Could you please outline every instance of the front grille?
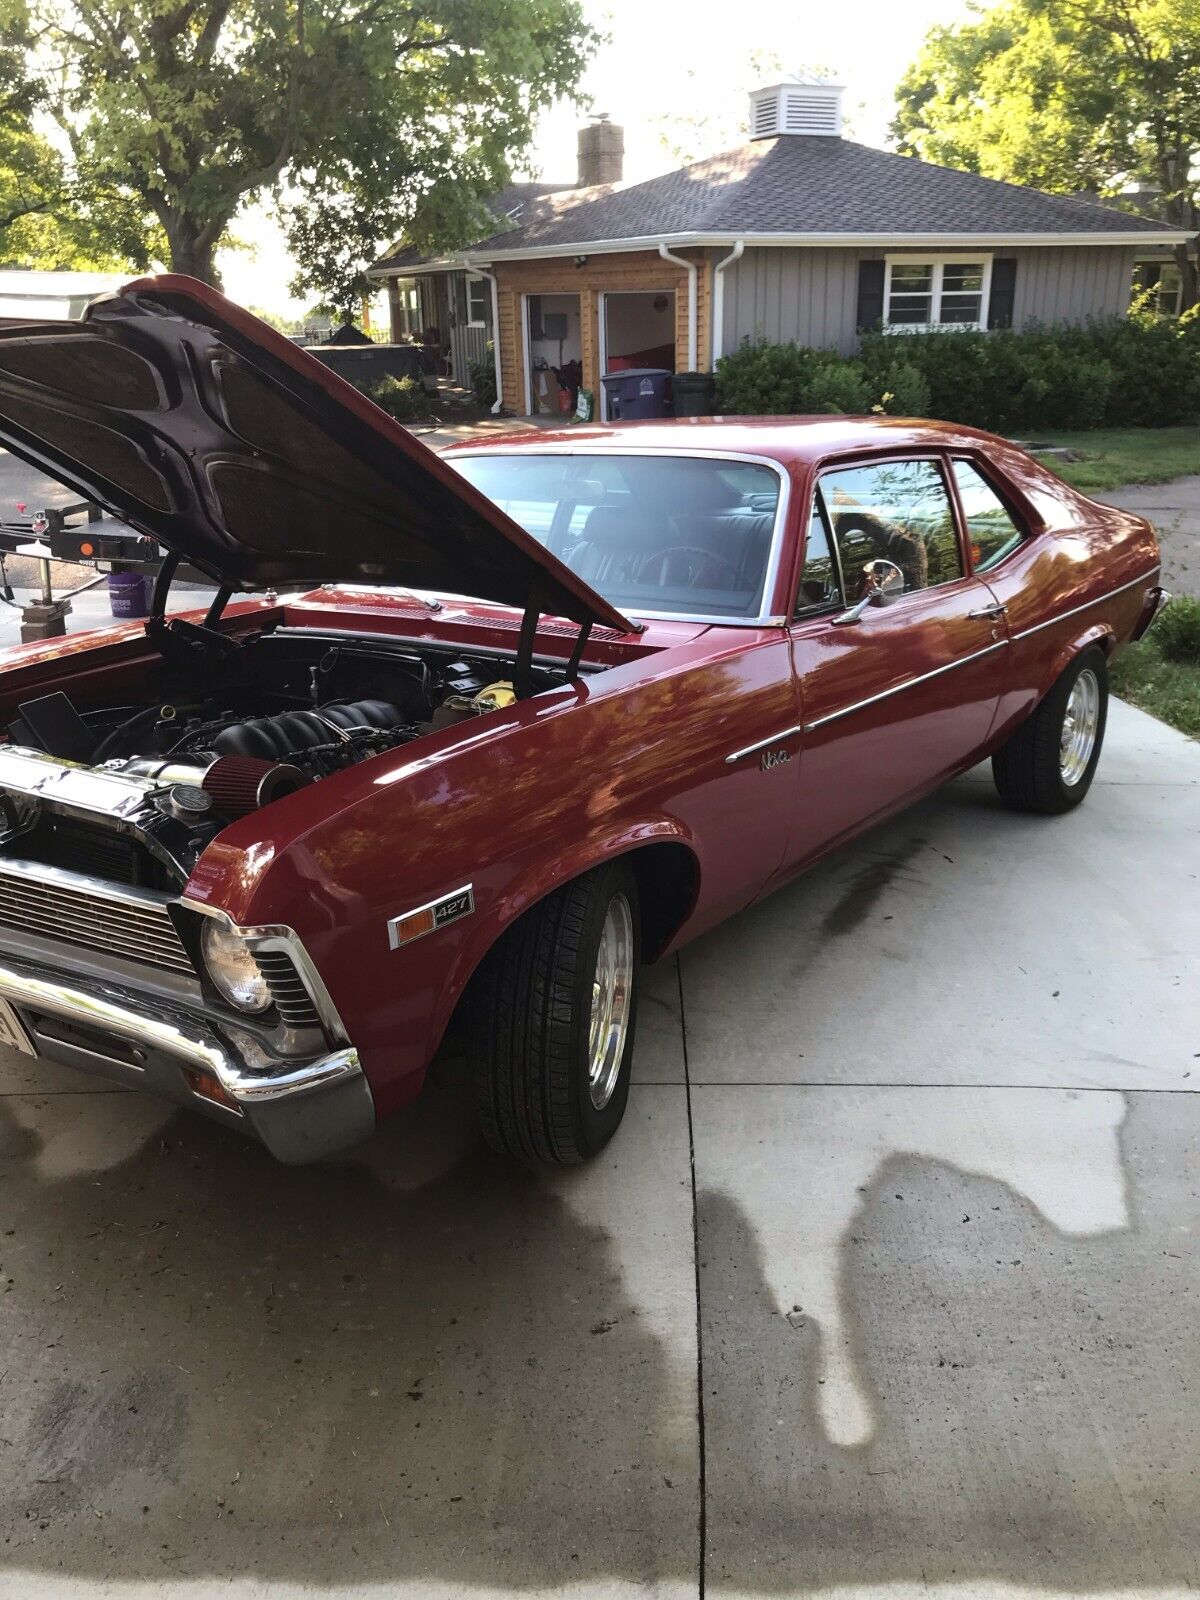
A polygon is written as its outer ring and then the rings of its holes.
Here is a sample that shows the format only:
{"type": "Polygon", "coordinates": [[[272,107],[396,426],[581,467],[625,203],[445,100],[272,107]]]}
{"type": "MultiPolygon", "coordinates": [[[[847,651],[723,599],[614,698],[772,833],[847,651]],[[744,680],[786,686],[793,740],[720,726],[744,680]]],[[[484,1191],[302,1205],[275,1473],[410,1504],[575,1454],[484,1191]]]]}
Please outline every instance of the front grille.
{"type": "Polygon", "coordinates": [[[194,977],[194,968],[169,917],[166,899],[149,894],[126,898],[73,883],[65,873],[51,879],[0,867],[0,928],[34,934],[194,977]]]}
{"type": "Polygon", "coordinates": [[[43,810],[32,828],[16,836],[5,845],[5,857],[31,861],[125,885],[166,889],[170,887],[165,868],[139,840],[83,820],[43,810]]]}
{"type": "Polygon", "coordinates": [[[283,950],[260,950],[255,952],[255,959],[271,993],[274,1004],[282,1021],[293,1027],[319,1027],[319,1017],[314,1004],[290,956],[283,950]]]}

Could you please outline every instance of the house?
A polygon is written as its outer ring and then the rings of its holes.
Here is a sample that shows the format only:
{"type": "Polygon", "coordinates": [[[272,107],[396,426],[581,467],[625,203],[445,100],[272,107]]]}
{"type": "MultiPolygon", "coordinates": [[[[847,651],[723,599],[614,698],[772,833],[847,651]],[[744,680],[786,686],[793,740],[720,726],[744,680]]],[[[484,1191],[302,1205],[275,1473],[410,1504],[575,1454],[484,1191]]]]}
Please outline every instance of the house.
{"type": "Polygon", "coordinates": [[[620,130],[603,120],[581,131],[579,184],[522,194],[501,229],[451,257],[407,260],[401,252],[377,263],[372,274],[387,282],[394,309],[411,294],[417,321],[443,303],[451,319],[464,309],[479,353],[493,332],[499,391],[505,411],[522,415],[565,404],[576,382],[600,395],[600,375],[630,365],[664,365],[676,370],[708,370],[722,353],[759,337],[854,352],[861,330],[978,329],[1075,322],[1125,312],[1136,262],[1187,238],[1163,223],[1082,199],[1047,194],[860,145],[843,136],[840,86],[784,82],[753,92],[750,102],[750,140],[738,148],[639,184],[620,183],[620,130]]]}

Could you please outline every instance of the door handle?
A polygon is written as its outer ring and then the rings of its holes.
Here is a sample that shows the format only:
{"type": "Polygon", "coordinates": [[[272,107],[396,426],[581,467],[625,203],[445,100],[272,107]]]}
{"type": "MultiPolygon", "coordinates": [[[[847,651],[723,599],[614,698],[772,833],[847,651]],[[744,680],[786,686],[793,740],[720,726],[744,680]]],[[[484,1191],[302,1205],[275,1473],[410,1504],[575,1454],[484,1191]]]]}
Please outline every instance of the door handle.
{"type": "Polygon", "coordinates": [[[970,619],[998,619],[1006,615],[1008,607],[1003,603],[995,602],[987,606],[967,613],[970,619]]]}

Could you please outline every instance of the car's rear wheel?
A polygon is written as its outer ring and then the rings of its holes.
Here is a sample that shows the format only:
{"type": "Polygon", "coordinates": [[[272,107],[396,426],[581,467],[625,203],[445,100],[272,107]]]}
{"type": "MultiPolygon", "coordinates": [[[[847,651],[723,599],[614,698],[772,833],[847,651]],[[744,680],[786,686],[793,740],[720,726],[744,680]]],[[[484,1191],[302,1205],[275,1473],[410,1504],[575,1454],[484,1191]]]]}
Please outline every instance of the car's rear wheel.
{"type": "Polygon", "coordinates": [[[1012,809],[1041,814],[1060,814],[1081,803],[1090,787],[1100,756],[1106,724],[1108,693],[1105,655],[1099,648],[1089,648],[1071,663],[1032,714],[993,757],[993,776],[1001,797],[1012,809]]]}
{"type": "Polygon", "coordinates": [[[541,901],[507,931],[483,963],[471,987],[467,1039],[477,1108],[484,1136],[492,1147],[511,1156],[563,1164],[581,1162],[601,1150],[619,1126],[627,1103],[636,1012],[639,929],[637,885],[627,864],[615,861],[581,876],[541,901]]]}

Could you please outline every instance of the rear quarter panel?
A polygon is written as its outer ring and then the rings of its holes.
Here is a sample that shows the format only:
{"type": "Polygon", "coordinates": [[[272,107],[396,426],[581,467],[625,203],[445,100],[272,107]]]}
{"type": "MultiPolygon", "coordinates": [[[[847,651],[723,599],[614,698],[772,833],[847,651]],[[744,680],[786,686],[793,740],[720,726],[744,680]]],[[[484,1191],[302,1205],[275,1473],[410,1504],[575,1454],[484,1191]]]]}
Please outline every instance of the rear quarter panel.
{"type": "Polygon", "coordinates": [[[993,732],[993,744],[1000,743],[1045,695],[1072,658],[1091,643],[1099,643],[1107,654],[1130,638],[1146,604],[1148,591],[1159,581],[1159,551],[1153,528],[1145,520],[1087,498],[1023,453],[997,443],[979,463],[986,468],[989,460],[1014,490],[1034,529],[1031,537],[983,579],[1006,608],[1011,647],[1004,666],[1005,680],[993,732]]]}
{"type": "Polygon", "coordinates": [[[793,718],[795,699],[783,630],[713,629],[693,642],[444,731],[313,786],[230,828],[204,853],[187,888],[188,897],[220,905],[242,924],[287,923],[302,936],[363,1059],[381,1114],[412,1097],[471,973],[503,929],[551,889],[609,857],[663,840],[684,844],[696,861],[699,891],[679,935],[689,937],[749,902],[782,859],[794,779],[790,765],[763,773],[757,763],[727,766],[726,753],[793,718]],[[389,949],[387,921],[470,882],[476,913],[395,951],[389,949]]]}

